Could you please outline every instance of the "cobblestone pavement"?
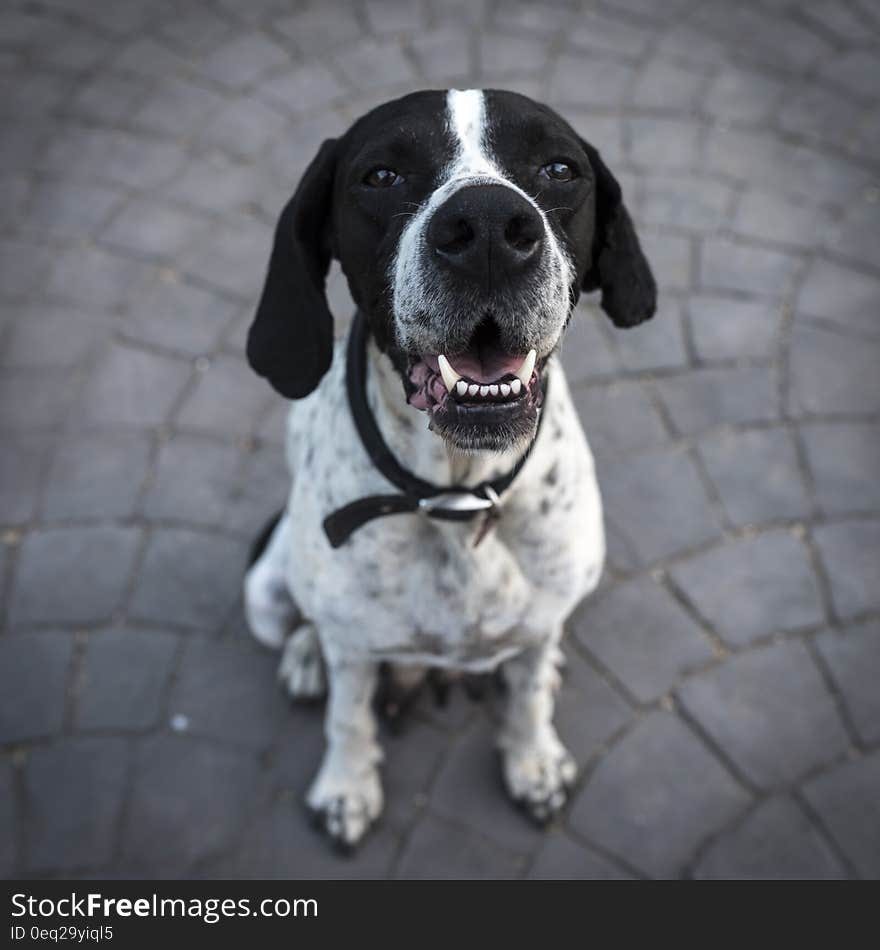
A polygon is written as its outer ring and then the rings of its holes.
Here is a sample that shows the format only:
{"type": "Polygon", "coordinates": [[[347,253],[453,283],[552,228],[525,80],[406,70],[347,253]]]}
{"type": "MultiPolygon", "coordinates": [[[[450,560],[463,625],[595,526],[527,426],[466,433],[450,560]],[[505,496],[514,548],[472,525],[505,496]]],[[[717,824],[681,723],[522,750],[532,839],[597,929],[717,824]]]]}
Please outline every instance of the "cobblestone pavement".
{"type": "MultiPolygon", "coordinates": [[[[868,0],[527,2],[176,2],[9,0],[0,16],[2,140],[0,589],[0,873],[20,875],[597,877],[880,876],[880,261],[880,45],[880,9],[868,0]],[[546,834],[529,827],[500,794],[490,728],[495,710],[456,695],[446,711],[423,705],[402,737],[386,737],[388,813],[357,858],[337,858],[308,825],[299,802],[321,752],[320,710],[288,707],[275,684],[276,657],[260,650],[244,631],[238,589],[249,538],[285,495],[280,442],[284,404],[247,370],[241,351],[278,211],[319,143],[374,103],[419,86],[507,85],[557,105],[602,151],[620,177],[662,287],[662,311],[652,325],[617,333],[585,302],[563,353],[599,466],[611,543],[603,591],[571,619],[559,724],[583,771],[566,816],[546,834]]],[[[331,283],[337,313],[350,311],[338,274],[331,283]]]]}

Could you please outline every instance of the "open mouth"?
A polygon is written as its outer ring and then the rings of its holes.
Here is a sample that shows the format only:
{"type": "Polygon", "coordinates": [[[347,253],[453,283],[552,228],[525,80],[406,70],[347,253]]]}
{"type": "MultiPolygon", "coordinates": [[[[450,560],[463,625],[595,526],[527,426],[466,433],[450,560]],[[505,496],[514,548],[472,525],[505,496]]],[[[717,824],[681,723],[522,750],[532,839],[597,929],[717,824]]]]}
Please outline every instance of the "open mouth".
{"type": "Polygon", "coordinates": [[[545,360],[538,360],[535,348],[523,353],[509,352],[501,346],[498,333],[492,331],[490,320],[480,326],[465,349],[458,352],[423,354],[411,357],[408,369],[409,383],[409,404],[429,414],[430,424],[452,441],[472,447],[499,447],[502,442],[528,433],[543,399],[541,380],[545,360]]]}

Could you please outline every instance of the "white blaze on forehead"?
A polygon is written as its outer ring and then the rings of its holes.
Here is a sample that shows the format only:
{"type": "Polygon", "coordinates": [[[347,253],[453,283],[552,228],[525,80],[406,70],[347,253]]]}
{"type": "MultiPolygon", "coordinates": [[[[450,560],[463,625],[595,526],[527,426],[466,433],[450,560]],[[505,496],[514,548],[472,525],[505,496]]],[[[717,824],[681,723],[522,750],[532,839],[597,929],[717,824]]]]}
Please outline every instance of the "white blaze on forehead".
{"type": "Polygon", "coordinates": [[[395,317],[395,330],[399,337],[415,316],[435,311],[438,303],[433,299],[430,268],[427,263],[431,255],[426,243],[426,231],[432,216],[456,191],[469,186],[494,184],[506,186],[517,193],[537,211],[543,222],[551,278],[545,279],[542,291],[548,309],[558,309],[561,323],[567,314],[569,303],[568,288],[571,282],[571,262],[556,238],[544,212],[533,197],[503,173],[490,154],[488,138],[488,113],[485,93],[481,90],[451,90],[446,95],[446,124],[455,143],[455,151],[450,162],[442,169],[437,187],[411,217],[401,232],[397,250],[389,271],[395,317]]]}
{"type": "Polygon", "coordinates": [[[447,93],[447,108],[450,129],[456,138],[458,150],[454,163],[453,178],[462,175],[483,175],[497,176],[498,172],[486,153],[486,103],[484,93],[480,90],[453,90],[447,93]]]}

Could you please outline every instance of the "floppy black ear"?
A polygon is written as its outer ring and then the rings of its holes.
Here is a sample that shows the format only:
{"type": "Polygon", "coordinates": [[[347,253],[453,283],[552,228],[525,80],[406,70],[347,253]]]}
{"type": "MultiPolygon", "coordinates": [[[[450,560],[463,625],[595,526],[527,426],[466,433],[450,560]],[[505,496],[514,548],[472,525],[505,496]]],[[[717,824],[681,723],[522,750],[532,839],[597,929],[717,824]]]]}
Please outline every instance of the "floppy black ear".
{"type": "Polygon", "coordinates": [[[296,191],[283,210],[277,225],[264,288],[247,340],[247,357],[251,367],[285,397],[293,399],[301,398],[313,391],[329,368],[333,353],[333,322],[325,294],[325,281],[331,258],[330,222],[333,185],[336,166],[336,139],[327,139],[304,174],[296,191]]]}
{"type": "Polygon", "coordinates": [[[596,219],[591,263],[584,277],[582,288],[585,292],[601,288],[601,307],[618,327],[634,326],[652,317],[656,309],[656,284],[649,265],[642,251],[629,214],[623,202],[621,188],[595,148],[581,140],[594,172],[596,192],[596,219]]]}

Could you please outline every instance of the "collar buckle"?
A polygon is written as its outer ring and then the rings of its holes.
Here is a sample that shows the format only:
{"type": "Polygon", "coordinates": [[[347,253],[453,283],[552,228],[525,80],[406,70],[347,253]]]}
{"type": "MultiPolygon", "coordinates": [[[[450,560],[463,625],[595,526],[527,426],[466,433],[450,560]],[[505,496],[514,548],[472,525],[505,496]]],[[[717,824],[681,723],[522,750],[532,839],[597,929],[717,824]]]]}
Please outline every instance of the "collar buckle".
{"type": "Polygon", "coordinates": [[[474,512],[487,511],[496,507],[500,498],[491,486],[487,485],[482,487],[484,497],[474,491],[463,490],[442,492],[427,498],[421,498],[418,503],[419,511],[429,516],[434,511],[452,512],[464,514],[474,512]]]}

